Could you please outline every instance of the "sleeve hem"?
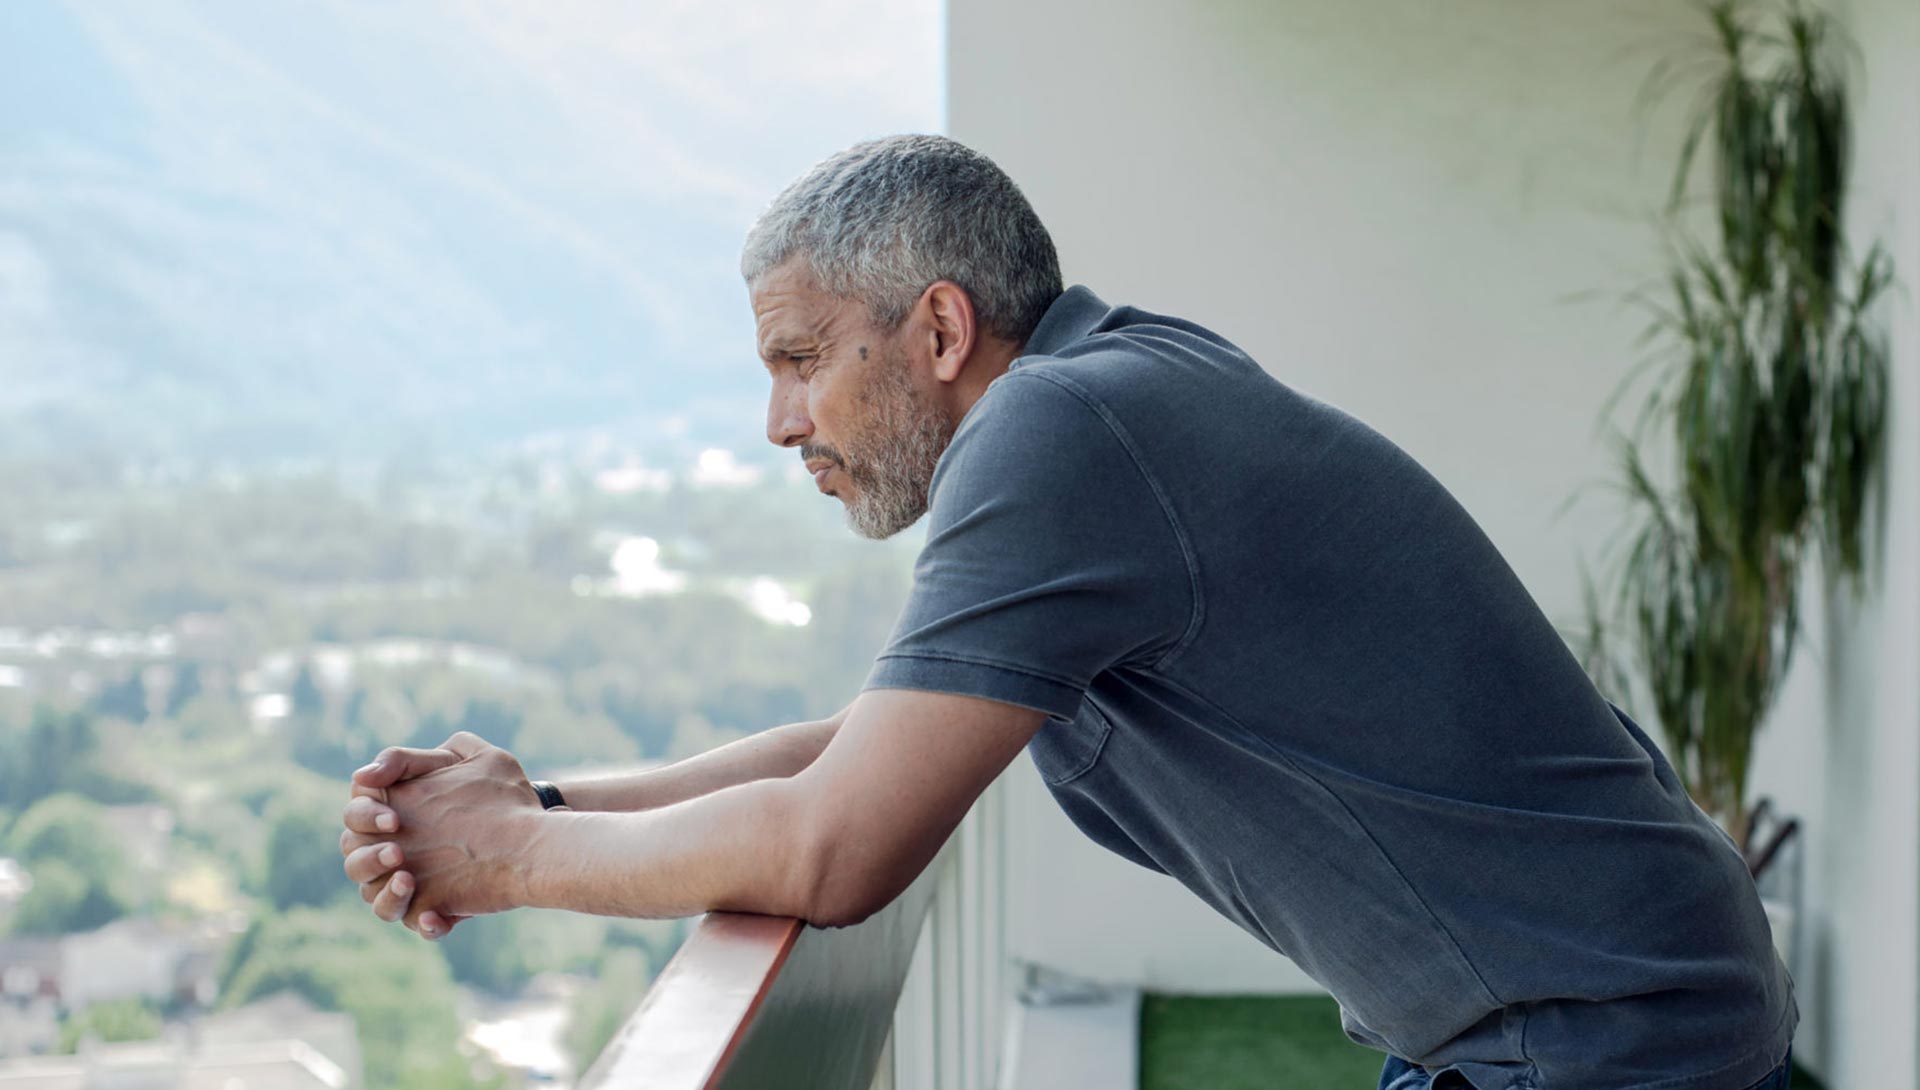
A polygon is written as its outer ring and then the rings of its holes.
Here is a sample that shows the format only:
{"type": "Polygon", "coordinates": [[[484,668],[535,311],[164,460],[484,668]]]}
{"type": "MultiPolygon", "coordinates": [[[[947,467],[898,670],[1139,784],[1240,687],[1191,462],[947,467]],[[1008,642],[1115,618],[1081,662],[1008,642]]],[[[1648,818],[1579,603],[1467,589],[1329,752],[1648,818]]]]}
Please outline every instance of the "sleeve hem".
{"type": "Polygon", "coordinates": [[[1066,682],[999,665],[926,654],[888,654],[877,658],[862,689],[907,689],[942,692],[979,697],[1042,711],[1056,719],[1073,720],[1084,697],[1084,688],[1066,682]]]}

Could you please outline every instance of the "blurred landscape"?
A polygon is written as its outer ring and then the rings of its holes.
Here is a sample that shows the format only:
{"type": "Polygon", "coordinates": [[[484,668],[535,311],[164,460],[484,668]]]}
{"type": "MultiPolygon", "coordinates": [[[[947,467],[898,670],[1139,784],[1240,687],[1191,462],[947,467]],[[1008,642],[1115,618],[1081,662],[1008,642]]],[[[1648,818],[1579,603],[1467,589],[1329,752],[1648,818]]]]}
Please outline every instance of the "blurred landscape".
{"type": "Polygon", "coordinates": [[[690,924],[526,911],[469,920],[438,944],[374,919],[342,874],[337,843],[347,775],[385,744],[435,745],[462,728],[509,748],[538,776],[669,762],[768,726],[831,713],[854,695],[903,598],[916,541],[862,542],[787,452],[762,438],[764,383],[734,262],[752,214],[812,161],[866,135],[940,127],[939,27],[932,6],[547,4],[161,3],[111,7],[29,0],[0,7],[0,1087],[108,1087],[192,1079],[270,1088],[566,1086],[593,1059],[690,924]]]}
{"type": "Polygon", "coordinates": [[[542,776],[674,760],[770,725],[831,713],[855,692],[904,595],[910,547],[851,543],[834,504],[784,476],[750,469],[716,447],[673,470],[535,444],[496,463],[370,468],[363,483],[315,471],[159,482],[58,478],[45,466],[11,464],[4,475],[8,512],[0,547],[0,830],[0,965],[0,1051],[72,1051],[90,1033],[103,1041],[158,1036],[163,1026],[292,991],[316,1007],[355,1016],[369,1085],[466,1084],[456,1039],[530,1033],[499,1013],[519,1005],[552,1022],[565,1047],[530,1064],[552,1078],[591,1058],[683,934],[685,922],[610,920],[534,911],[470,920],[437,945],[373,918],[341,873],[337,842],[347,775],[386,744],[435,745],[462,728],[507,747],[542,776]]]}

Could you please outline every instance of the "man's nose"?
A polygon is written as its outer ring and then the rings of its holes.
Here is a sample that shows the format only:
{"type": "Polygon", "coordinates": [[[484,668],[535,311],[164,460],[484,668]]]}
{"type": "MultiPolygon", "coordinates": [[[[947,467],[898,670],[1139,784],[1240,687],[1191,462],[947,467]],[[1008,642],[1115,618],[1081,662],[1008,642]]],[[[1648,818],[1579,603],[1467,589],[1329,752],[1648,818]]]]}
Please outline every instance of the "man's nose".
{"type": "Polygon", "coordinates": [[[777,446],[790,447],[805,442],[812,432],[811,422],[806,410],[804,394],[794,383],[778,383],[770,396],[767,420],[767,438],[777,446]]]}

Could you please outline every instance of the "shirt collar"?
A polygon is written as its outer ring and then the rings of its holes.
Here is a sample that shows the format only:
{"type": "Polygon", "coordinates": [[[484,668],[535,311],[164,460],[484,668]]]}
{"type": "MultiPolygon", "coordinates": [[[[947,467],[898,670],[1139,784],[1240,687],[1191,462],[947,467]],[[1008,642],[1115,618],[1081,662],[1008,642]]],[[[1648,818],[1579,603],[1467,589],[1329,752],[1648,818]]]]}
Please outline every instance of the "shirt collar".
{"type": "Polygon", "coordinates": [[[1063,291],[1050,305],[1020,351],[1021,356],[1050,355],[1085,337],[1095,329],[1112,309],[1084,285],[1076,284],[1063,291]]]}

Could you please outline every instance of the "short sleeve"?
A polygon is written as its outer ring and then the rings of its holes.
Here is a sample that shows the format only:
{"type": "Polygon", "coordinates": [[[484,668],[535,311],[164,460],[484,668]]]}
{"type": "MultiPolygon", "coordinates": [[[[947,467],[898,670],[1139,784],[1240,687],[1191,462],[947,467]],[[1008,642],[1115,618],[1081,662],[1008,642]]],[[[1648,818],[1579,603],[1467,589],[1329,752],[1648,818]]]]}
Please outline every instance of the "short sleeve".
{"type": "Polygon", "coordinates": [[[1194,615],[1193,569],[1165,498],[1111,413],[1084,391],[1051,377],[1014,371],[994,382],[966,416],[940,461],[930,488],[927,541],[915,565],[912,591],[892,635],[873,666],[865,687],[921,689],[972,695],[1038,709],[1060,719],[1073,719],[1094,676],[1119,665],[1149,665],[1182,641],[1194,615]]]}

